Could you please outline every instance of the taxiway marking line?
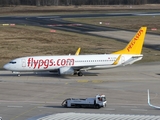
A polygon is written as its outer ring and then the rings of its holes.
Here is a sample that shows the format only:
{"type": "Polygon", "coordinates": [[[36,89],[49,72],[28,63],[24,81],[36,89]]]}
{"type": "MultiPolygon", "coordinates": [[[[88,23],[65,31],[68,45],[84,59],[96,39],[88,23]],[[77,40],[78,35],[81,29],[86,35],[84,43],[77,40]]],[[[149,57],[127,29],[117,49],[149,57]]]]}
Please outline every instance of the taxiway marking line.
{"type": "Polygon", "coordinates": [[[95,83],[102,83],[104,81],[102,80],[77,80],[77,82],[82,83],[86,83],[90,82],[95,83]]]}
{"type": "Polygon", "coordinates": [[[149,110],[141,109],[132,109],[130,110],[137,111],[147,111],[149,110]]]}
{"type": "Polygon", "coordinates": [[[26,114],[37,108],[37,107],[38,106],[34,107],[24,112],[23,112],[20,114],[11,118],[10,120],[15,120],[21,116],[26,114]]]}
{"type": "Polygon", "coordinates": [[[24,106],[8,106],[6,107],[13,108],[22,108],[24,106]]]}
{"type": "Polygon", "coordinates": [[[77,82],[82,83],[86,83],[90,81],[88,80],[77,80],[77,82]]]}

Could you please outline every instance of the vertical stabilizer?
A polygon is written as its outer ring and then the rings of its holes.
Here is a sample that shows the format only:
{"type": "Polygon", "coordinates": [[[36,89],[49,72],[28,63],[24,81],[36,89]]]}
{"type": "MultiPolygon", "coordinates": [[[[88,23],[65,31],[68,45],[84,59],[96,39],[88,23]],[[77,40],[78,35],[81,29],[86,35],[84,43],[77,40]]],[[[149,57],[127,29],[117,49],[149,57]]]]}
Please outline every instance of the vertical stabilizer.
{"type": "Polygon", "coordinates": [[[124,49],[113,53],[114,54],[141,54],[142,49],[146,33],[147,27],[141,27],[134,37],[132,39],[124,49]]]}

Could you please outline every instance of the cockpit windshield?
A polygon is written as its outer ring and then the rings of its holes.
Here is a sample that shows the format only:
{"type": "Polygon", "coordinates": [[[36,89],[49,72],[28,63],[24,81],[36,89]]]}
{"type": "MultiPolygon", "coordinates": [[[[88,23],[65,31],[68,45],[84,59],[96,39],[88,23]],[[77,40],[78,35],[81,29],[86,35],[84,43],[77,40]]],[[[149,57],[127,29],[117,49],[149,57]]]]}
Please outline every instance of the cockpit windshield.
{"type": "Polygon", "coordinates": [[[15,64],[17,63],[15,61],[12,61],[8,63],[15,64]]]}
{"type": "Polygon", "coordinates": [[[102,97],[102,101],[106,101],[106,98],[104,97],[102,97]]]}

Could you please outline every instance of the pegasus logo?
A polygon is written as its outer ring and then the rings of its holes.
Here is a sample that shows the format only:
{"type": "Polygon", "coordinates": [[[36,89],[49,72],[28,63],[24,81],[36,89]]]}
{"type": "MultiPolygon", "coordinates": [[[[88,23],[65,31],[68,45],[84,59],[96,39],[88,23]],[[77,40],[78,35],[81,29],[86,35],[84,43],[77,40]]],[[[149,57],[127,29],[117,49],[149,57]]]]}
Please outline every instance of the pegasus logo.
{"type": "Polygon", "coordinates": [[[136,42],[140,37],[143,32],[142,28],[141,30],[138,31],[138,32],[129,45],[128,45],[127,50],[129,53],[131,48],[132,49],[136,42]]]}

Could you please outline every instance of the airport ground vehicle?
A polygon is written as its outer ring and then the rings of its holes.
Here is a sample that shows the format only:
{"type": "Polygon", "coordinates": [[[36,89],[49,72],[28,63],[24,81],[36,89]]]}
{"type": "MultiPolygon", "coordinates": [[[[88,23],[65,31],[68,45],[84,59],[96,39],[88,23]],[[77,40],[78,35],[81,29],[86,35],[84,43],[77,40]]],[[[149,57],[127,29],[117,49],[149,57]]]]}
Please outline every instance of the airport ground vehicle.
{"type": "Polygon", "coordinates": [[[87,108],[85,107],[89,108],[88,107],[90,108],[94,108],[98,109],[102,107],[106,107],[107,102],[106,99],[105,95],[96,95],[95,97],[91,98],[83,98],[85,99],[81,98],[70,98],[66,99],[62,102],[62,106],[65,107],[71,107],[82,108],[80,107],[87,108]]]}

